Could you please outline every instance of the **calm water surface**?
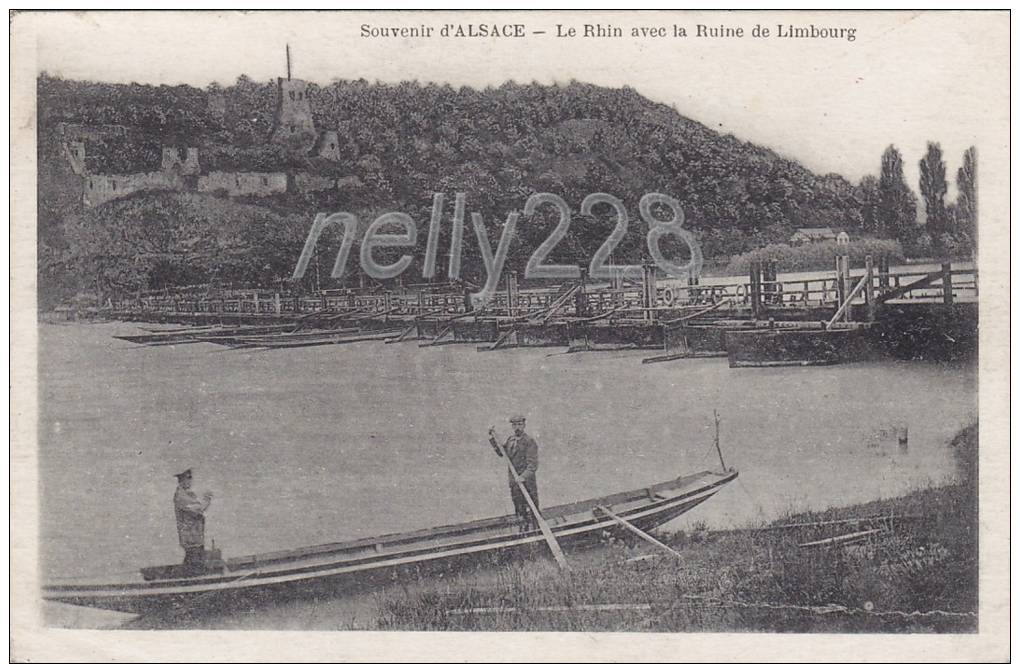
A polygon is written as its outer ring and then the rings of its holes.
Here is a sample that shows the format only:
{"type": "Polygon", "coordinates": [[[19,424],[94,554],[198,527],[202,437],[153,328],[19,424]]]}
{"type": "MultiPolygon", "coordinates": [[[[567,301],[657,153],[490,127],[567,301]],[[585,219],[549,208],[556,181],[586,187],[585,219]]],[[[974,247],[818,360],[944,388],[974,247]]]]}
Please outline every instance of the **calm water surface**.
{"type": "Polygon", "coordinates": [[[145,348],[114,339],[113,334],[138,332],[133,324],[41,325],[40,330],[40,572],[43,578],[98,576],[180,559],[171,503],[177,471],[193,466],[198,488],[215,492],[206,530],[228,557],[488,517],[511,511],[503,466],[485,441],[489,425],[508,435],[507,416],[523,412],[541,448],[540,496],[545,506],[638,487],[719,465],[713,443],[713,408],[722,418],[722,449],[727,463],[742,472],[738,481],[670,527],[703,521],[712,526],[740,525],[805,507],[819,508],[884,497],[948,478],[955,470],[945,441],[976,417],[976,369],[969,365],[939,365],[888,361],[808,368],[730,369],[724,357],[641,365],[645,352],[560,354],[562,349],[515,349],[481,354],[469,345],[421,348],[414,342],[386,345],[379,342],[270,351],[225,350],[209,343],[145,348]],[[898,449],[896,428],[909,427],[909,452],[898,449]]]}

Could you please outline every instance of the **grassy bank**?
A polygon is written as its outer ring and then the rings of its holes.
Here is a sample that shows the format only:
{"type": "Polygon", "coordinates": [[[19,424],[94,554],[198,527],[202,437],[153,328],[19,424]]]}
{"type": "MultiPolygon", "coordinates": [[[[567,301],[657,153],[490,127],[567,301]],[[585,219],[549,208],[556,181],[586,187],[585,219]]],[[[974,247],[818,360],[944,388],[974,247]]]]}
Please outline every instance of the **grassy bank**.
{"type": "Polygon", "coordinates": [[[955,483],[916,490],[904,496],[818,512],[797,513],[771,523],[731,531],[709,531],[701,526],[660,538],[681,554],[678,558],[644,545],[622,541],[571,557],[571,569],[563,574],[545,560],[515,563],[485,577],[477,573],[429,583],[421,588],[392,590],[377,596],[380,629],[435,630],[540,630],[876,632],[971,632],[977,630],[977,425],[973,425],[950,441],[960,469],[955,483]],[[855,539],[808,546],[803,545],[848,535],[855,539]]]}

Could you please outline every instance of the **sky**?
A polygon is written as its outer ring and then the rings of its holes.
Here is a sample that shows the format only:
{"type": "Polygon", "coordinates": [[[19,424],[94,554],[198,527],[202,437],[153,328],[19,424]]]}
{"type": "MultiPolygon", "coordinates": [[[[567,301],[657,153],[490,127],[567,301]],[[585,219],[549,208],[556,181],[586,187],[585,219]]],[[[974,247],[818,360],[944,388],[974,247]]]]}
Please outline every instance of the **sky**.
{"type": "Polygon", "coordinates": [[[820,173],[836,172],[855,182],[867,174],[878,174],[880,154],[891,143],[903,153],[907,182],[917,189],[918,163],[931,139],[942,144],[951,189],[964,150],[971,145],[997,150],[1008,146],[1009,92],[1009,15],[1001,12],[344,12],[187,12],[92,12],[36,14],[26,17],[36,35],[36,69],[67,78],[157,84],[231,84],[241,73],[260,81],[285,75],[285,44],[291,44],[294,77],[321,83],[356,78],[392,82],[411,79],[477,87],[496,86],[505,81],[552,83],[576,80],[612,87],[631,86],[650,99],[672,105],[678,112],[715,129],[770,148],[820,173]],[[525,37],[440,37],[446,24],[522,24],[525,37]],[[779,27],[854,28],[854,38],[795,39],[776,36],[779,27]],[[433,37],[363,37],[363,28],[432,26],[433,37]],[[581,35],[586,24],[623,29],[623,38],[557,37],[572,27],[581,35]],[[696,37],[697,26],[744,30],[744,37],[696,37]],[[667,37],[632,37],[633,28],[666,28],[667,37]],[[768,38],[752,36],[757,24],[771,31],[768,38]],[[673,37],[674,25],[685,28],[687,37],[673,37]]]}

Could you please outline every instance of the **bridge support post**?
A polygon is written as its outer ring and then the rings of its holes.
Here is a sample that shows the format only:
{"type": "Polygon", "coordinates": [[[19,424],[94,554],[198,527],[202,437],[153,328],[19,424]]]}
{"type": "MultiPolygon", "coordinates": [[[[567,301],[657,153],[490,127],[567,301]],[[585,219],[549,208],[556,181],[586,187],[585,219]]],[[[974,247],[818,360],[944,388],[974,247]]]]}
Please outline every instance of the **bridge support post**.
{"type": "Polygon", "coordinates": [[[951,262],[943,262],[941,266],[942,270],[942,277],[943,299],[944,304],[950,305],[953,304],[953,291],[951,267],[951,262]]]}
{"type": "Polygon", "coordinates": [[[750,293],[751,315],[753,320],[758,320],[761,316],[762,312],[761,301],[762,297],[761,288],[762,264],[756,261],[751,263],[750,281],[749,288],[750,293]]]}
{"type": "Polygon", "coordinates": [[[580,282],[579,287],[575,295],[575,315],[579,317],[585,317],[589,315],[588,300],[586,291],[587,273],[586,269],[582,267],[580,270],[580,282]]]}
{"type": "Polygon", "coordinates": [[[835,256],[834,280],[836,305],[837,309],[842,305],[842,294],[844,290],[841,283],[841,256],[835,256]]]}
{"type": "Polygon", "coordinates": [[[889,272],[889,260],[888,256],[881,256],[879,259],[878,269],[879,273],[879,288],[884,291],[889,289],[890,285],[889,272]]]}
{"type": "Polygon", "coordinates": [[[776,299],[778,287],[776,283],[778,262],[774,260],[767,260],[762,265],[762,275],[761,280],[763,285],[762,289],[764,297],[764,301],[765,305],[772,305],[776,303],[776,299]]]}
{"type": "MultiPolygon", "coordinates": [[[[841,256],[842,264],[842,272],[843,296],[844,300],[848,298],[852,286],[851,285],[849,260],[849,256],[845,255],[841,256]]],[[[844,321],[849,322],[851,319],[851,314],[852,304],[847,305],[844,315],[844,321]]]]}
{"type": "Polygon", "coordinates": [[[516,317],[519,306],[518,299],[519,295],[516,271],[507,273],[507,308],[509,317],[516,317]]]}
{"type": "Polygon", "coordinates": [[[868,255],[865,259],[866,271],[866,283],[864,291],[867,310],[867,318],[868,322],[874,322],[876,315],[875,298],[873,278],[873,261],[872,256],[868,255]]]}
{"type": "Polygon", "coordinates": [[[655,311],[653,310],[656,304],[657,287],[656,282],[655,268],[654,264],[648,263],[642,264],[642,305],[645,310],[643,318],[647,321],[652,323],[655,319],[655,311]]]}
{"type": "MultiPolygon", "coordinates": [[[[835,257],[836,289],[836,298],[837,310],[842,309],[847,297],[849,276],[848,261],[847,256],[840,256],[835,257]]],[[[849,307],[845,307],[844,320],[849,320],[849,307]]]]}

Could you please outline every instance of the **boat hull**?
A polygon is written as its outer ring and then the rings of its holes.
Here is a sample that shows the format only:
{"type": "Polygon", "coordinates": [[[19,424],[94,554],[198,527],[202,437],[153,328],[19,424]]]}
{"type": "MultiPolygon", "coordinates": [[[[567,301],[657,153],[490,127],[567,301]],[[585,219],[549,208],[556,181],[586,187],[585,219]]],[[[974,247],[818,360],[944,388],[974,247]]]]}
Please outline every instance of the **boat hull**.
{"type": "Polygon", "coordinates": [[[768,329],[725,332],[725,343],[731,367],[817,366],[843,363],[864,359],[869,356],[866,340],[866,329],[862,326],[844,329],[768,329]]]}
{"type": "MultiPolygon", "coordinates": [[[[506,563],[514,559],[548,555],[548,547],[540,531],[519,532],[519,518],[508,516],[466,524],[298,550],[227,560],[229,571],[190,578],[165,578],[118,584],[51,585],[43,588],[44,599],[70,604],[141,614],[178,610],[186,607],[189,611],[243,609],[283,599],[336,596],[379,587],[395,581],[419,579],[506,563]]],[[[627,530],[597,508],[603,505],[644,531],[667,523],[705,501],[738,475],[734,470],[726,473],[701,473],[639,490],[542,510],[564,552],[596,546],[606,541],[606,535],[628,535],[627,530]]]]}

